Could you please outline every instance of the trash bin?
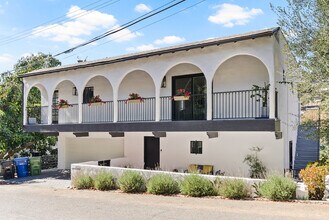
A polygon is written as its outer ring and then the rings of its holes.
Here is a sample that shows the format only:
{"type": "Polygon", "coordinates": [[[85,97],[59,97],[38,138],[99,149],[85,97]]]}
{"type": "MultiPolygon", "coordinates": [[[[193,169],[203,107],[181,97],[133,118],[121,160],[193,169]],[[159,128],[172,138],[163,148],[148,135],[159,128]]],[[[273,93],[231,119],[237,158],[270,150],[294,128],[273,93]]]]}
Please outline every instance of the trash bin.
{"type": "Polygon", "coordinates": [[[2,161],[1,164],[1,172],[3,176],[3,179],[11,179],[15,177],[15,171],[14,162],[12,161],[2,161]]]}
{"type": "Polygon", "coordinates": [[[29,158],[27,157],[22,157],[20,158],[15,158],[14,161],[16,167],[17,177],[27,177],[29,174],[29,158]]]}
{"type": "Polygon", "coordinates": [[[30,171],[32,176],[39,175],[41,174],[41,157],[32,157],[28,160],[30,160],[30,171]]]}

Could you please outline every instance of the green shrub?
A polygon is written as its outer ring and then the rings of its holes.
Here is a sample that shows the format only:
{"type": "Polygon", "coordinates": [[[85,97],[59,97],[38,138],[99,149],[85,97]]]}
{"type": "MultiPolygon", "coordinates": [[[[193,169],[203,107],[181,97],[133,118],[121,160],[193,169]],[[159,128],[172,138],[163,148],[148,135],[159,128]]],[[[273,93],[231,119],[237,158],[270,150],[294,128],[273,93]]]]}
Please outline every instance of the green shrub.
{"type": "Polygon", "coordinates": [[[98,190],[104,191],[107,190],[112,190],[116,188],[116,185],[112,174],[108,172],[101,172],[95,177],[94,182],[95,188],[98,190]]]}
{"type": "Polygon", "coordinates": [[[88,175],[83,174],[78,176],[77,176],[73,182],[73,186],[78,189],[90,189],[94,187],[94,181],[92,177],[88,175]]]}
{"type": "Polygon", "coordinates": [[[259,159],[258,154],[260,151],[261,153],[262,148],[257,147],[253,147],[250,149],[253,153],[246,155],[243,162],[247,164],[249,167],[250,178],[260,178],[262,179],[266,177],[266,168],[262,161],[259,159]]]}
{"type": "Polygon", "coordinates": [[[217,194],[215,190],[214,185],[211,181],[201,176],[194,174],[185,177],[181,184],[181,192],[182,194],[194,197],[211,196],[213,196],[217,194]]]}
{"type": "Polygon", "coordinates": [[[134,193],[145,192],[146,187],[145,186],[145,180],[141,174],[137,172],[133,171],[125,171],[119,179],[119,181],[118,181],[120,189],[124,192],[129,193],[134,193]]]}
{"type": "Polygon", "coordinates": [[[178,182],[172,177],[170,175],[162,174],[158,174],[160,175],[153,176],[148,182],[147,187],[147,191],[152,194],[161,195],[169,195],[178,194],[180,191],[178,182]]]}
{"type": "Polygon", "coordinates": [[[273,175],[269,177],[268,177],[266,181],[260,185],[260,192],[261,196],[271,200],[278,201],[283,201],[295,198],[297,185],[292,179],[278,175],[273,175]]]}
{"type": "Polygon", "coordinates": [[[218,186],[218,194],[226,198],[235,199],[242,199],[250,197],[251,193],[251,190],[249,186],[245,181],[238,179],[227,179],[220,182],[218,186]]]}

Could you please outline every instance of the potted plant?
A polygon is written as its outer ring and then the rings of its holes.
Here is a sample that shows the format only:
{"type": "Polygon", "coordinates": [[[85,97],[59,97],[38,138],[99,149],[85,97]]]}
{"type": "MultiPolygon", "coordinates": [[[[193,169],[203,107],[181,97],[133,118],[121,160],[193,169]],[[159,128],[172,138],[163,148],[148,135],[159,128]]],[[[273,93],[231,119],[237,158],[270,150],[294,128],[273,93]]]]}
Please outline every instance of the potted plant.
{"type": "Polygon", "coordinates": [[[176,95],[173,97],[174,101],[185,101],[190,99],[191,92],[187,91],[184,89],[179,89],[176,91],[176,95]]]}
{"type": "Polygon", "coordinates": [[[126,102],[127,103],[139,103],[143,102],[143,98],[137,93],[131,93],[130,95],[129,93],[129,97],[126,102]]]}
{"type": "Polygon", "coordinates": [[[67,100],[61,99],[60,98],[60,102],[59,100],[57,107],[58,107],[58,109],[64,108],[73,107],[73,105],[69,104],[67,100]]]}
{"type": "Polygon", "coordinates": [[[268,84],[264,83],[264,86],[253,85],[252,90],[254,93],[249,97],[253,98],[255,97],[257,102],[262,102],[262,106],[261,117],[266,117],[268,116],[267,111],[268,113],[268,93],[270,85],[271,84],[268,84]]]}
{"type": "Polygon", "coordinates": [[[88,106],[99,106],[103,104],[104,103],[105,103],[100,97],[100,95],[95,95],[97,96],[94,96],[91,98],[88,106]]]}

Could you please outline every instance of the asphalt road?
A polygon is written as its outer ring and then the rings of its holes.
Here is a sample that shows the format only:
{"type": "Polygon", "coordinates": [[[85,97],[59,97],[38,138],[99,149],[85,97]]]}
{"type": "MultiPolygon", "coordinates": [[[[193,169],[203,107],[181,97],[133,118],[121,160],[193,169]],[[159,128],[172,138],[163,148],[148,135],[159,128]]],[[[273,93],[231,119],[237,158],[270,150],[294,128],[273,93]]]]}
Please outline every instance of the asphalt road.
{"type": "Polygon", "coordinates": [[[167,219],[258,219],[308,219],[329,219],[329,204],[319,203],[284,203],[264,201],[239,201],[227,200],[216,198],[191,198],[180,196],[170,197],[147,195],[133,195],[117,192],[82,191],[66,189],[58,189],[36,186],[32,184],[26,185],[0,185],[0,219],[70,219],[134,219],[167,219]]]}

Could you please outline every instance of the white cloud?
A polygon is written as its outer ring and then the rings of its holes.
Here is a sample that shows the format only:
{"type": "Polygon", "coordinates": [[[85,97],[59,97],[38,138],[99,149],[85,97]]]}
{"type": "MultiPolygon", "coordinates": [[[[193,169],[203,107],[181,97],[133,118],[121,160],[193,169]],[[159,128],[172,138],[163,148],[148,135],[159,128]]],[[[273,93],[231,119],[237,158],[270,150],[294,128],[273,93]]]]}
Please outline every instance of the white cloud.
{"type": "Polygon", "coordinates": [[[140,13],[149,12],[152,10],[151,7],[144,4],[139,4],[135,6],[135,11],[140,13]]]}
{"type": "Polygon", "coordinates": [[[150,50],[157,49],[157,47],[156,47],[152,44],[145,44],[135,47],[130,47],[126,49],[126,51],[133,52],[135,51],[138,52],[150,50]]]}
{"type": "Polygon", "coordinates": [[[5,53],[4,54],[0,54],[0,62],[1,64],[5,64],[9,62],[13,62],[14,61],[14,57],[12,55],[5,53]]]}
{"type": "Polygon", "coordinates": [[[180,43],[185,41],[185,38],[180,37],[176,36],[165,36],[164,38],[156,40],[154,43],[158,45],[169,44],[173,44],[180,43]]]}
{"type": "MultiPolygon", "coordinates": [[[[113,34],[109,36],[110,39],[116,42],[122,42],[129,41],[135,38],[143,35],[142,33],[138,32],[132,32],[128,29],[124,29],[119,32],[113,34]]],[[[118,25],[114,27],[116,29],[121,27],[118,25]]]]}
{"type": "Polygon", "coordinates": [[[66,15],[66,17],[71,18],[71,20],[67,22],[60,24],[54,24],[45,26],[41,26],[33,30],[33,35],[37,37],[44,37],[56,42],[68,42],[71,46],[79,44],[85,41],[82,37],[90,35],[96,31],[103,30],[107,30],[115,26],[117,22],[116,18],[112,15],[93,10],[91,11],[82,10],[77,6],[72,6],[66,15]]]}
{"type": "Polygon", "coordinates": [[[244,8],[238,5],[237,5],[226,3],[220,5],[216,6],[217,10],[216,14],[208,17],[209,21],[217,24],[221,24],[225,26],[226,27],[233,27],[236,25],[244,25],[248,23],[253,17],[263,14],[263,10],[255,8],[250,9],[247,7],[244,8]]]}

